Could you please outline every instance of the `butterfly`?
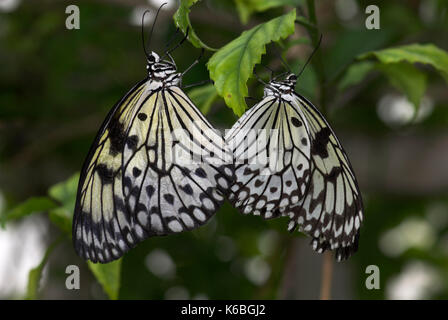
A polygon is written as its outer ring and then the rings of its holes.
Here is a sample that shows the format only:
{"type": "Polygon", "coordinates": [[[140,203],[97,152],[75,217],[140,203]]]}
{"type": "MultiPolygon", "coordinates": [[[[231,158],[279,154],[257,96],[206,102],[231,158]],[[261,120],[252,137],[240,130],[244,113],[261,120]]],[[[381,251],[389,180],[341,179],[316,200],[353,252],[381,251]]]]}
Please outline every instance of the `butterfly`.
{"type": "Polygon", "coordinates": [[[223,202],[233,179],[233,171],[229,154],[222,135],[214,129],[180,87],[182,74],[178,72],[170,53],[166,53],[172,61],[164,60],[155,52],[147,53],[147,77],[132,88],[109,112],[96,137],[82,168],[78,188],[72,229],[74,246],[78,255],[93,262],[106,263],[119,258],[138,243],[151,236],[171,234],[194,229],[206,223],[223,202]]]}
{"type": "Polygon", "coordinates": [[[235,182],[228,197],[232,204],[244,214],[261,215],[265,220],[282,216],[289,217],[288,231],[297,229],[312,237],[311,243],[314,250],[320,253],[328,249],[334,250],[337,261],[344,260],[357,250],[360,226],[363,219],[363,208],[362,199],[352,167],[342,146],[328,123],[315,106],[305,98],[294,91],[298,76],[290,72],[283,80],[272,79],[265,87],[263,99],[245,113],[226,134],[225,139],[234,157],[235,169],[235,182]]]}

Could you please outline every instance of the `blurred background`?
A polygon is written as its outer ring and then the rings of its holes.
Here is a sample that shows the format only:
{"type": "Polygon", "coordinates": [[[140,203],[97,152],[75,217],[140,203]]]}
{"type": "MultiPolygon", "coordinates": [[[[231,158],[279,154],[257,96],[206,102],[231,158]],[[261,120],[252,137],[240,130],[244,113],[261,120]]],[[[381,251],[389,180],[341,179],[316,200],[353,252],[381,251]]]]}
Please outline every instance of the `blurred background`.
{"type": "MultiPolygon", "coordinates": [[[[336,299],[448,299],[448,89],[443,77],[426,64],[416,66],[426,75],[427,87],[417,112],[407,97],[393,87],[380,72],[373,70],[349,87],[343,83],[344,72],[354,58],[365,52],[411,43],[432,43],[444,50],[448,50],[448,2],[435,0],[388,1],[322,0],[315,3],[316,14],[323,41],[319,50],[323,58],[324,82],[320,82],[313,60],[299,80],[297,91],[319,106],[325,100],[327,116],[348,154],[354,168],[364,198],[365,214],[358,251],[348,262],[334,263],[331,296],[336,299]],[[380,30],[367,30],[365,7],[375,3],[380,9],[380,30]],[[380,269],[380,289],[366,289],[366,267],[374,264],[380,269]]],[[[0,213],[5,217],[13,213],[0,230],[0,299],[29,298],[29,272],[40,264],[50,244],[58,242],[41,266],[36,297],[42,299],[102,299],[108,297],[89,266],[74,253],[71,241],[57,221],[53,205],[46,200],[50,189],[50,198],[62,203],[53,185],[66,181],[76,188],[76,178],[95,135],[108,111],[133,85],[145,77],[145,60],[141,40],[141,15],[148,8],[146,32],[150,30],[155,10],[163,0],[117,0],[75,1],[80,10],[80,30],[67,30],[65,26],[67,1],[46,0],[40,1],[0,0],[0,213]],[[66,290],[66,265],[78,265],[81,271],[81,290],[66,290]]],[[[129,252],[122,261],[118,299],[319,299],[323,257],[309,248],[309,239],[297,233],[287,233],[287,218],[263,222],[259,217],[243,216],[226,203],[207,225],[193,232],[148,239],[129,252]]],[[[203,0],[191,7],[190,19],[196,33],[209,47],[220,48],[247,29],[285,13],[294,6],[299,14],[309,15],[305,1],[289,0],[286,6],[273,6],[265,10],[251,10],[244,0],[203,0]]],[[[220,129],[230,128],[237,118],[220,97],[204,102],[197,88],[187,89],[211,122],[220,129]]],[[[166,44],[176,30],[172,17],[179,4],[174,0],[167,0],[168,4],[161,11],[150,46],[155,52],[164,52],[166,44]]],[[[312,46],[298,43],[283,53],[294,71],[298,70],[312,50],[312,46]]],[[[200,50],[186,42],[173,53],[179,70],[184,70],[196,59],[200,50]]],[[[213,53],[207,51],[203,60],[183,78],[184,85],[210,79],[205,64],[213,53]]],[[[278,58],[279,46],[270,44],[262,63],[280,72],[284,70],[278,58]]],[[[250,96],[261,97],[263,87],[252,78],[249,83],[250,96]]],[[[292,39],[308,38],[308,33],[298,24],[292,39]]],[[[67,204],[74,201],[72,192],[67,204]]]]}

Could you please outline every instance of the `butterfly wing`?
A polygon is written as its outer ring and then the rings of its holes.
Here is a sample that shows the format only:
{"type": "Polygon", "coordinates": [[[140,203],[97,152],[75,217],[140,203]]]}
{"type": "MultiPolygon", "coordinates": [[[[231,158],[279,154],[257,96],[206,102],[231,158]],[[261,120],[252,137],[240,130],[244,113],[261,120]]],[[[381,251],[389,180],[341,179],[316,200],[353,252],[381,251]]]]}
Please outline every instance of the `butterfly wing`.
{"type": "Polygon", "coordinates": [[[232,187],[229,199],[235,207],[245,214],[253,213],[267,219],[279,216],[284,209],[297,205],[304,195],[310,178],[310,142],[301,113],[289,103],[277,97],[268,96],[243,115],[226,135],[226,140],[233,154],[235,163],[235,182],[232,187]]]}
{"type": "Polygon", "coordinates": [[[336,251],[336,259],[341,260],[348,258],[357,248],[360,225],[362,221],[362,199],[349,161],[335,134],[318,110],[306,99],[296,94],[281,97],[269,95],[242,116],[225,137],[234,156],[236,177],[229,198],[233,205],[245,214],[251,213],[267,218],[282,216],[290,216],[288,228],[291,232],[298,226],[300,231],[311,236],[314,250],[320,252],[331,249],[336,251]]]}
{"type": "Polygon", "coordinates": [[[151,81],[145,81],[132,89],[116,106],[107,117],[93,145],[83,168],[79,185],[73,225],[73,237],[76,250],[83,258],[104,263],[118,258],[139,242],[153,235],[163,235],[193,229],[205,223],[217,209],[223,200],[233,174],[232,168],[226,165],[225,158],[228,154],[224,146],[224,140],[210,125],[182,91],[176,87],[159,90],[151,90],[151,81]],[[198,152],[201,157],[192,159],[198,152]]]}
{"type": "Polygon", "coordinates": [[[108,261],[118,258],[129,249],[126,240],[128,228],[124,226],[124,220],[116,213],[125,206],[115,203],[115,199],[124,199],[121,186],[122,171],[121,167],[123,146],[126,142],[125,127],[129,126],[129,114],[134,111],[144,95],[146,79],[132,88],[110,111],[102,125],[90,149],[82,169],[79,183],[72,227],[73,231],[73,239],[75,250],[81,257],[95,261],[108,261]],[[109,248],[102,252],[105,245],[109,248]]]}
{"type": "Polygon", "coordinates": [[[283,215],[287,215],[291,218],[288,229],[293,230],[299,225],[299,230],[311,236],[313,249],[320,252],[330,249],[335,251],[336,259],[340,261],[346,259],[357,250],[360,226],[363,219],[363,208],[362,199],[352,167],[344,150],[330,126],[321,114],[310,102],[296,93],[293,102],[301,111],[306,122],[311,142],[311,178],[307,192],[300,205],[283,212],[283,215]]]}

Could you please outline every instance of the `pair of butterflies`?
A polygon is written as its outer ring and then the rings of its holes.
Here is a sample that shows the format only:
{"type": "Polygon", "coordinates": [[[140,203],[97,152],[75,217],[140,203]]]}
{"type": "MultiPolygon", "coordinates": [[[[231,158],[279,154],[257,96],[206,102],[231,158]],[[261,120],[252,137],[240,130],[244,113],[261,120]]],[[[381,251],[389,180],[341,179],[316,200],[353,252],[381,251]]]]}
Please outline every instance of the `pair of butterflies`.
{"type": "Polygon", "coordinates": [[[177,72],[174,62],[162,59],[152,51],[147,57],[147,78],[135,85],[110,111],[96,137],[81,171],[73,222],[73,240],[76,251],[83,259],[104,263],[117,259],[141,241],[151,236],[171,234],[194,229],[206,223],[218,209],[226,198],[244,214],[259,215],[266,219],[284,216],[290,217],[288,228],[291,232],[296,229],[312,237],[312,247],[318,252],[334,250],[337,261],[345,259],[356,251],[363,214],[362,200],[350,162],[334,133],[319,111],[306,99],[294,91],[297,75],[289,74],[282,80],[273,79],[265,87],[263,99],[244,114],[224,137],[214,129],[180,87],[182,73],[177,72]]]}

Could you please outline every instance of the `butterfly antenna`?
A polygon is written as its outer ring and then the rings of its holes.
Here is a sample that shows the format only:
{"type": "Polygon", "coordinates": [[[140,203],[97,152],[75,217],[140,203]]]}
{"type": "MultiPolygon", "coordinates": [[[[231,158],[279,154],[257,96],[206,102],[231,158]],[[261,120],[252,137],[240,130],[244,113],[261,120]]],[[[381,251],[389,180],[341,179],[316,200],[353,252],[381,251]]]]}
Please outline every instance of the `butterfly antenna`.
{"type": "Polygon", "coordinates": [[[321,34],[318,42],[316,46],[313,50],[311,54],[308,58],[306,62],[297,76],[298,79],[303,72],[305,68],[311,60],[311,59],[317,50],[320,46],[322,39],[322,34],[321,34]]]}
{"type": "Polygon", "coordinates": [[[270,82],[273,78],[274,72],[274,70],[267,66],[263,65],[260,65],[263,67],[269,71],[270,71],[270,82]]]}
{"type": "Polygon", "coordinates": [[[153,25],[152,25],[149,37],[149,45],[151,42],[151,40],[154,28],[160,11],[163,6],[167,4],[166,2],[162,4],[158,9],[156,15],[154,19],[153,25]]]}
{"type": "Polygon", "coordinates": [[[145,43],[144,30],[144,20],[146,13],[150,12],[150,10],[145,10],[143,14],[142,14],[141,31],[142,43],[143,47],[146,57],[149,57],[149,55],[147,51],[145,43]]]}

